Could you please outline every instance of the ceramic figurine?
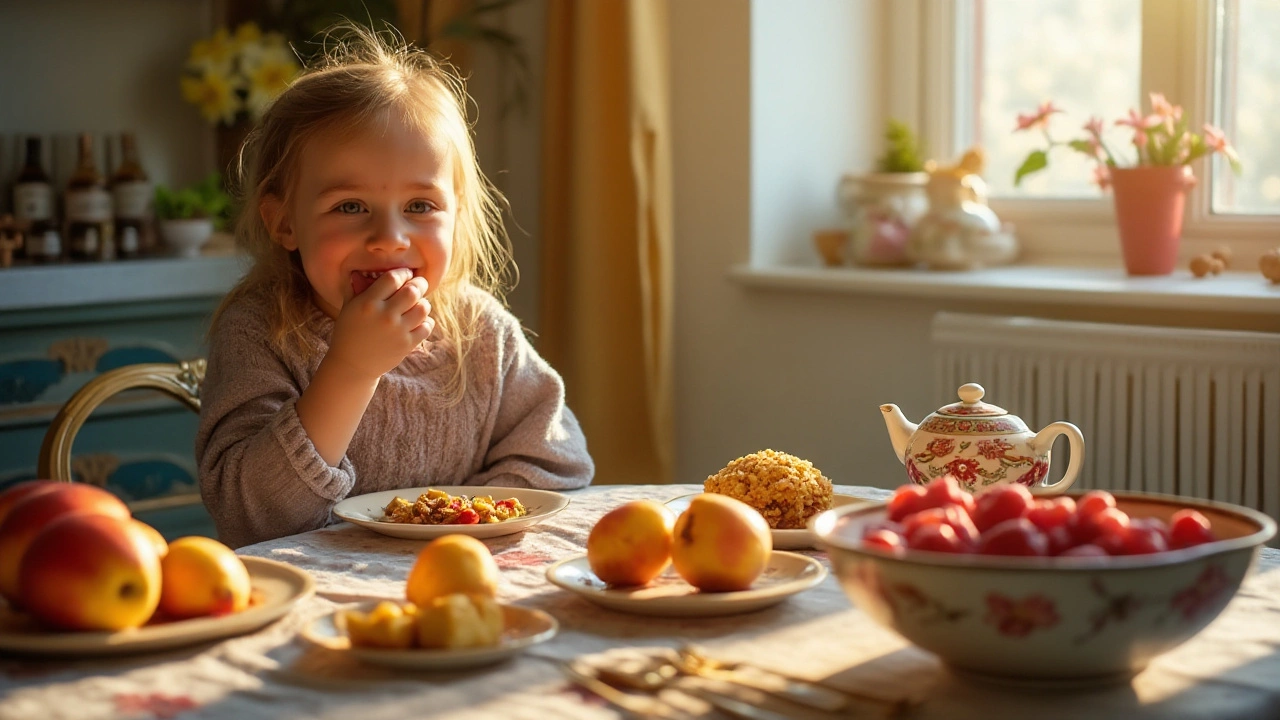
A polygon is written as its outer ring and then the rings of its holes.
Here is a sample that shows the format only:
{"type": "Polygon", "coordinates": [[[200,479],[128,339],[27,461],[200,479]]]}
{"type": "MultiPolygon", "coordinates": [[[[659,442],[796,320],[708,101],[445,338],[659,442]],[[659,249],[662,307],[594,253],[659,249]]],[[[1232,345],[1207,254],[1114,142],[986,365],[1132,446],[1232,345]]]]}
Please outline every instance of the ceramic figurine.
{"type": "Polygon", "coordinates": [[[908,421],[895,404],[880,405],[897,458],[905,465],[908,477],[913,483],[926,484],[934,478],[950,473],[968,492],[975,493],[997,483],[1020,483],[1036,494],[1055,494],[1065,491],[1074,483],[1083,464],[1084,440],[1079,428],[1069,422],[1054,422],[1036,434],[1018,417],[997,406],[982,402],[985,390],[975,382],[960,386],[958,393],[961,401],[941,408],[917,425],[908,421]],[[1071,452],[1069,464],[1062,479],[1051,485],[1042,484],[1049,474],[1051,445],[1059,434],[1067,437],[1071,452]]]}
{"type": "Polygon", "coordinates": [[[907,251],[913,261],[923,263],[932,269],[961,270],[1009,263],[1018,255],[1018,246],[1011,224],[1001,222],[986,204],[986,186],[980,175],[984,163],[981,151],[974,147],[955,166],[939,167],[931,162],[926,169],[928,176],[926,191],[929,208],[912,229],[907,251]]]}

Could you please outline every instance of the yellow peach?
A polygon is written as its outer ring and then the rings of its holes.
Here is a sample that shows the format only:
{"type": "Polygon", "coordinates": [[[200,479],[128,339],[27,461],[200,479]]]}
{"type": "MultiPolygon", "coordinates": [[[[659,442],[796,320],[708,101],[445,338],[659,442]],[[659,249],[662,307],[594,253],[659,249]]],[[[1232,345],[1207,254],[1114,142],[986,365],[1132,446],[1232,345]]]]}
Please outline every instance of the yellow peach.
{"type": "Polygon", "coordinates": [[[772,550],[772,537],[767,523],[759,512],[742,502],[724,495],[704,493],[694,497],[675,523],[672,560],[677,573],[693,586],[705,591],[731,591],[747,589],[766,567],[772,550]]]}
{"type": "Polygon", "coordinates": [[[663,572],[670,563],[672,540],[675,517],[670,509],[652,500],[637,500],[622,505],[608,512],[596,522],[589,534],[586,547],[588,561],[593,572],[604,582],[621,586],[644,585],[663,572]]]}
{"type": "Polygon", "coordinates": [[[496,597],[498,568],[487,546],[478,539],[466,535],[452,534],[440,537],[427,544],[419,553],[406,581],[406,598],[421,610],[436,598],[456,593],[461,593],[490,598],[496,597]]]}
{"type": "Polygon", "coordinates": [[[161,562],[162,588],[159,610],[173,618],[186,618],[239,612],[247,608],[251,590],[249,574],[242,560],[227,546],[213,539],[199,536],[188,536],[176,540],[168,545],[168,552],[161,562]]]}

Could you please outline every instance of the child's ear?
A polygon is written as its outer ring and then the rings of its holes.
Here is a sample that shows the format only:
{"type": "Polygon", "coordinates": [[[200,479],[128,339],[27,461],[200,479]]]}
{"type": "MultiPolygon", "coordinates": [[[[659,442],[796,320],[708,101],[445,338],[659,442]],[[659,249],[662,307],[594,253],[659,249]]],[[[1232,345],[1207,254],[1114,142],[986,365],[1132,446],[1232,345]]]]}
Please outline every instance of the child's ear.
{"type": "Polygon", "coordinates": [[[260,202],[259,212],[264,224],[273,240],[289,251],[297,250],[297,244],[288,215],[280,198],[274,195],[265,195],[260,202]]]}

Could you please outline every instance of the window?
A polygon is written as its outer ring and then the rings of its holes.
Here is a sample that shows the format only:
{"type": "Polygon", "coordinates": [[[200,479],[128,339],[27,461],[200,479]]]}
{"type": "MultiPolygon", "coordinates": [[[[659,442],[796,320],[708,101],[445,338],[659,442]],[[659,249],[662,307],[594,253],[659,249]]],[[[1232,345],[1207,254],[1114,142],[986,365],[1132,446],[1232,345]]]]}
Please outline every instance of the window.
{"type": "Polygon", "coordinates": [[[1280,45],[1274,41],[1280,34],[1280,0],[1218,0],[1215,4],[1215,79],[1214,116],[1246,162],[1239,178],[1233,175],[1221,159],[1215,160],[1212,193],[1212,211],[1216,214],[1280,213],[1280,85],[1280,45]]]}
{"type": "Polygon", "coordinates": [[[1280,46],[1280,0],[896,0],[889,8],[890,37],[902,40],[890,45],[888,115],[917,122],[930,155],[953,162],[969,146],[980,145],[987,155],[986,179],[993,209],[1004,219],[1013,220],[1028,255],[1063,254],[1069,245],[1072,254],[1116,255],[1111,201],[1092,184],[1093,170],[1086,158],[1065,148],[1054,148],[1047,169],[1014,186],[1014,173],[1032,147],[1044,147],[1043,135],[1013,132],[1017,117],[1049,99],[1065,110],[1050,126],[1055,141],[1083,136],[1082,126],[1093,115],[1104,119],[1112,148],[1132,151],[1124,131],[1113,124],[1132,107],[1149,113],[1149,93],[1160,92],[1183,109],[1194,130],[1207,123],[1221,127],[1241,156],[1244,172],[1237,178],[1222,159],[1195,165],[1199,182],[1189,198],[1183,239],[1205,244],[1243,241],[1237,249],[1244,257],[1275,245],[1280,215],[1280,46]]]}

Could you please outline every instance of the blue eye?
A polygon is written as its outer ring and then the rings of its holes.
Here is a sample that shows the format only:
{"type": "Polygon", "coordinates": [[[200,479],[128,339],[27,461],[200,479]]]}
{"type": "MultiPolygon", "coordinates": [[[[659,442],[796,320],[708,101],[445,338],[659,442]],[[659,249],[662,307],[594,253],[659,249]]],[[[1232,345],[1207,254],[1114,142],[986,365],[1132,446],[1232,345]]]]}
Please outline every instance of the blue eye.
{"type": "Polygon", "coordinates": [[[335,209],[336,212],[346,214],[357,214],[363,211],[363,207],[362,204],[356,201],[344,201],[338,205],[335,209]]]}
{"type": "Polygon", "coordinates": [[[409,203],[406,208],[406,211],[410,213],[425,213],[430,212],[433,208],[432,204],[424,200],[414,200],[409,203]]]}

